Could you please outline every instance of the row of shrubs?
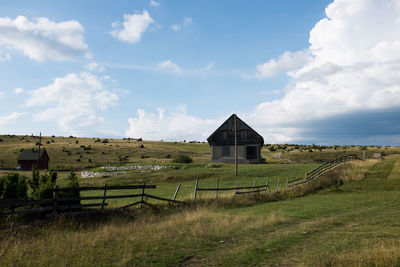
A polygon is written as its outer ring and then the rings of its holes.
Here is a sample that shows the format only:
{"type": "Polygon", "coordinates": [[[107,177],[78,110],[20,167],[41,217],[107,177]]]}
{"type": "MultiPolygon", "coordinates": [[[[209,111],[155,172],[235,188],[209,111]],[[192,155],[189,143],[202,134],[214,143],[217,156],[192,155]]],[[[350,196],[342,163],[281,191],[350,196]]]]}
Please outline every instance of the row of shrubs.
{"type": "MultiPolygon", "coordinates": [[[[44,199],[48,199],[52,198],[53,189],[56,184],[57,178],[57,172],[53,171],[47,172],[41,175],[39,171],[34,169],[32,172],[32,177],[33,178],[29,179],[22,175],[18,173],[7,173],[4,177],[0,179],[0,199],[31,199],[35,200],[44,199]],[[28,197],[28,190],[30,194],[28,197]]],[[[66,187],[72,190],[64,192],[60,192],[59,196],[64,197],[74,196],[79,197],[79,185],[77,177],[75,173],[71,171],[68,177],[69,181],[66,187]]]]}

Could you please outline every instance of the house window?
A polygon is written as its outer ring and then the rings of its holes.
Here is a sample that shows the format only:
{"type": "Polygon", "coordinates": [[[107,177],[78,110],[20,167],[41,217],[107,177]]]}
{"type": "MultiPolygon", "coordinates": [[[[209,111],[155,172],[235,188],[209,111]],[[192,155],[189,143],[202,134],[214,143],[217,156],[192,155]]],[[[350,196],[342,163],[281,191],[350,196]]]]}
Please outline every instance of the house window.
{"type": "Polygon", "coordinates": [[[226,146],[225,146],[223,147],[222,148],[222,156],[229,156],[230,154],[230,147],[226,146]]]}
{"type": "Polygon", "coordinates": [[[258,157],[258,155],[257,146],[247,146],[247,159],[257,159],[258,157]]]}

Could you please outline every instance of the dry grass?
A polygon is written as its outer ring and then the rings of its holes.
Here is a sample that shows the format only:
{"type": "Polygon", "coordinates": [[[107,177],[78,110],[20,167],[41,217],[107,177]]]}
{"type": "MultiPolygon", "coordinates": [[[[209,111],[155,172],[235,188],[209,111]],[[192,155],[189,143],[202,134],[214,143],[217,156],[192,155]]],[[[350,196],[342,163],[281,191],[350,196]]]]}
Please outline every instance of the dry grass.
{"type": "Polygon", "coordinates": [[[363,180],[373,165],[374,165],[380,161],[380,160],[375,159],[371,159],[369,160],[359,161],[355,161],[349,162],[339,168],[335,170],[337,174],[344,182],[357,181],[363,180]]]}
{"type": "Polygon", "coordinates": [[[173,248],[178,243],[191,247],[199,245],[211,239],[223,240],[228,236],[234,233],[250,231],[254,229],[272,226],[288,220],[280,211],[275,211],[263,217],[245,214],[227,214],[211,208],[198,207],[188,209],[169,216],[157,215],[146,216],[140,219],[132,220],[116,217],[105,223],[81,224],[71,219],[61,218],[40,227],[17,228],[9,229],[7,233],[0,234],[0,265],[4,266],[17,263],[29,266],[39,266],[59,265],[59,260],[64,259],[64,266],[107,264],[111,259],[118,260],[112,264],[119,265],[124,265],[135,259],[145,259],[153,256],[150,251],[154,251],[155,247],[170,243],[173,248]],[[112,253],[116,251],[122,255],[116,257],[112,253]]]}
{"type": "Polygon", "coordinates": [[[348,250],[343,252],[339,251],[335,253],[327,253],[318,258],[315,262],[315,266],[383,266],[400,266],[400,242],[397,240],[391,240],[393,241],[378,242],[378,243],[369,241],[362,244],[360,249],[357,249],[357,251],[352,251],[348,250]]]}

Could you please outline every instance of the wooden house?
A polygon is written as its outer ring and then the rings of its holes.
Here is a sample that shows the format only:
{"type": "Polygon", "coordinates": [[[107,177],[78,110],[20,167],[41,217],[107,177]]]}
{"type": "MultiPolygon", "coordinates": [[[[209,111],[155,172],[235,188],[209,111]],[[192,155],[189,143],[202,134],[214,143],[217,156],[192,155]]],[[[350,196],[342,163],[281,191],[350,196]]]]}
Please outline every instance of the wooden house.
{"type": "Polygon", "coordinates": [[[237,155],[238,163],[260,163],[264,162],[261,156],[261,149],[264,142],[263,137],[254,130],[234,114],[233,113],[207,140],[211,148],[211,160],[215,162],[226,163],[235,163],[235,128],[236,130],[236,135],[237,155]]]}
{"type": "Polygon", "coordinates": [[[18,157],[18,162],[21,166],[21,170],[32,170],[33,166],[37,166],[38,164],[38,170],[48,169],[48,163],[50,159],[45,149],[40,150],[40,153],[38,153],[38,150],[32,149],[23,149],[20,154],[19,159],[18,157]]]}

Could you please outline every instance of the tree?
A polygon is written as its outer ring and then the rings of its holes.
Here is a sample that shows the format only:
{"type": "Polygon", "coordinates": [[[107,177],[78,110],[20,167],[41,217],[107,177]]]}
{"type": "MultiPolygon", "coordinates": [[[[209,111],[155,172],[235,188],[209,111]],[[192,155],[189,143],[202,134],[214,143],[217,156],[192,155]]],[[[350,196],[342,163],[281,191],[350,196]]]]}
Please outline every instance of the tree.
{"type": "Polygon", "coordinates": [[[27,197],[27,189],[28,189],[25,177],[17,173],[9,173],[3,178],[1,194],[1,198],[4,199],[26,199],[27,197]]]}

